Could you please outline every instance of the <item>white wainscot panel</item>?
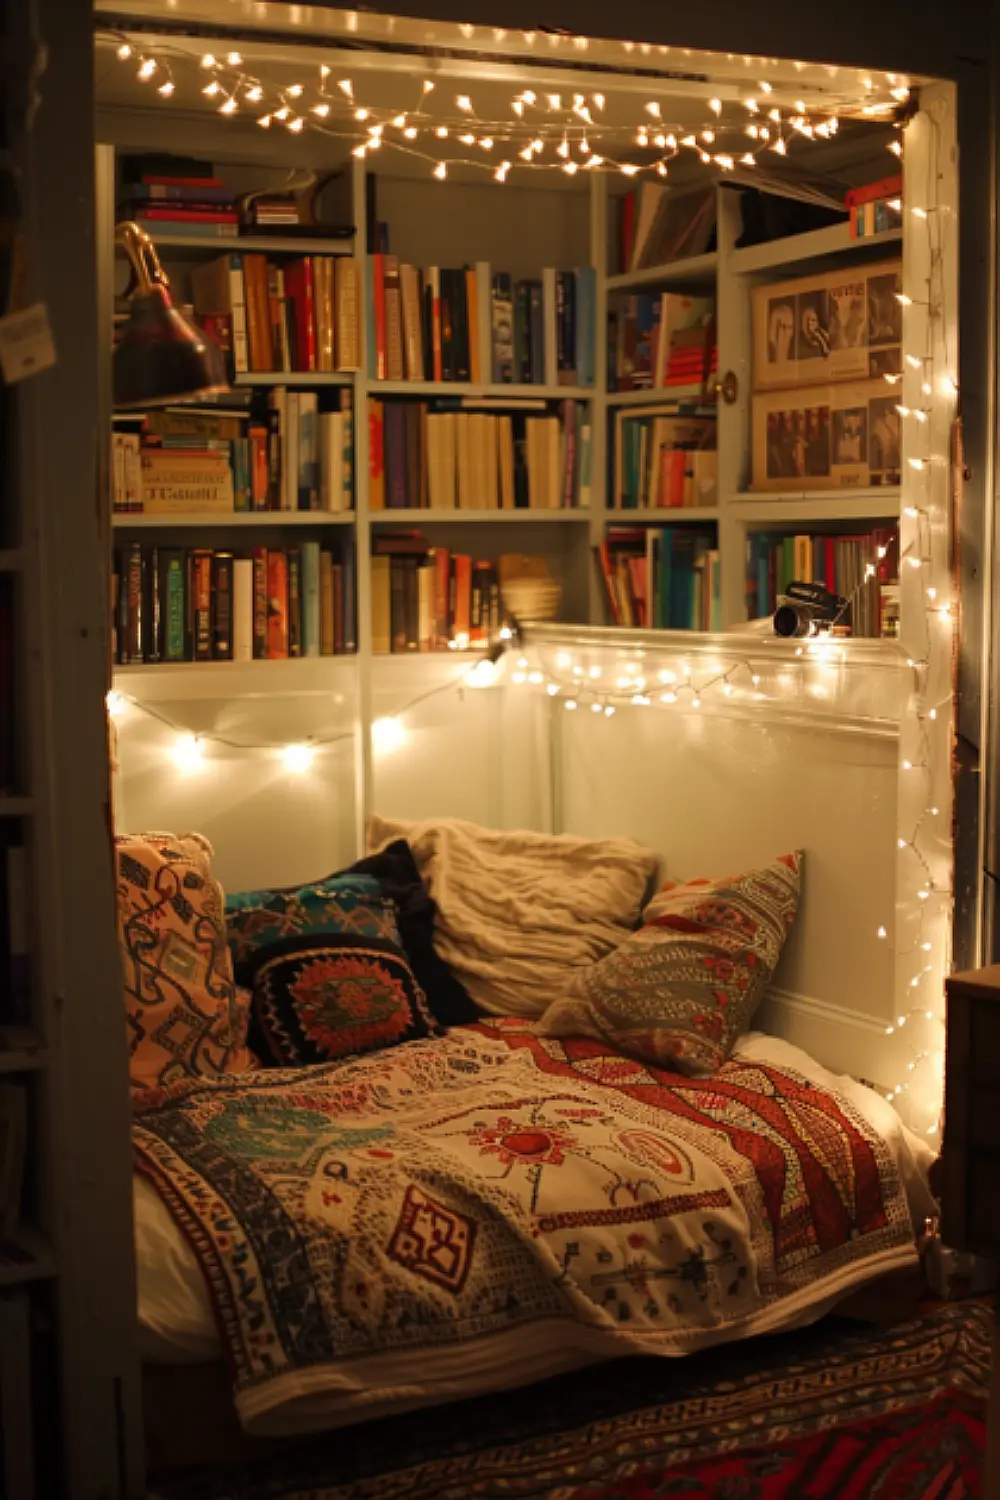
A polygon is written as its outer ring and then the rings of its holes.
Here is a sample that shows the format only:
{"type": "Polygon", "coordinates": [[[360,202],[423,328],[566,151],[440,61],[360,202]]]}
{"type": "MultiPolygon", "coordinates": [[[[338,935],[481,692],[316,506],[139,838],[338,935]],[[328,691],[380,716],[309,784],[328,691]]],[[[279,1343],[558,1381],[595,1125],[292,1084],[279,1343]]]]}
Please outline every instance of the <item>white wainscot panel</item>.
{"type": "Polygon", "coordinates": [[[736,873],[798,848],[805,852],[803,901],[770,995],[754,1022],[804,1047],[828,1066],[885,1084],[897,1069],[885,1031],[893,1006],[893,971],[891,947],[876,936],[881,922],[891,927],[894,899],[896,819],[896,741],[891,735],[839,734],[718,714],[625,707],[610,719],[582,712],[568,713],[553,705],[557,750],[558,826],[577,835],[630,835],[661,852],[666,880],[736,873]]]}
{"type": "Polygon", "coordinates": [[[354,670],[300,664],[259,663],[256,668],[283,665],[293,669],[283,675],[263,673],[260,692],[239,683],[240,697],[227,694],[225,672],[215,675],[202,669],[116,674],[116,688],[170,720],[173,729],[133,704],[126,704],[117,725],[119,771],[116,780],[116,825],[119,831],[166,830],[177,833],[195,830],[209,838],[216,852],[212,867],[226,891],[299,883],[341,869],[356,857],[354,670]],[[336,742],[317,746],[306,770],[289,769],[280,747],[334,737],[336,742]],[[195,765],[177,763],[178,740],[183,733],[203,736],[201,758],[195,765]],[[275,748],[235,748],[212,737],[241,744],[268,745],[275,748]]]}
{"type": "Polygon", "coordinates": [[[376,661],[373,673],[373,809],[382,816],[409,819],[458,818],[494,827],[546,828],[549,816],[549,771],[546,706],[534,695],[502,687],[453,686],[406,709],[418,693],[455,680],[462,670],[454,663],[394,661],[376,661]],[[396,730],[384,737],[377,722],[390,717],[396,730]]]}

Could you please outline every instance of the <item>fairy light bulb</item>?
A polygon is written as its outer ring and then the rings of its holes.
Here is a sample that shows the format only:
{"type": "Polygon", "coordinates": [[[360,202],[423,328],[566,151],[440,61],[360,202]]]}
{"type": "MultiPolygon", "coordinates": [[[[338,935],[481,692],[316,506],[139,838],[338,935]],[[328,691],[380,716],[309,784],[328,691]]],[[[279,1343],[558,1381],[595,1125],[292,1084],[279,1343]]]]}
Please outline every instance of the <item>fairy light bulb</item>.
{"type": "Polygon", "coordinates": [[[126,61],[132,57],[132,48],[126,41],[118,47],[116,54],[117,58],[121,61],[126,61]]]}
{"type": "Polygon", "coordinates": [[[289,744],[282,749],[281,757],[286,769],[295,774],[304,774],[311,768],[314,760],[314,751],[312,747],[306,744],[289,744]]]}
{"type": "Polygon", "coordinates": [[[290,98],[297,98],[301,96],[303,92],[303,85],[295,83],[297,84],[289,85],[285,91],[290,98]]]}
{"type": "Polygon", "coordinates": [[[182,772],[192,772],[198,769],[203,763],[203,749],[200,741],[194,734],[182,734],[177,737],[172,750],[172,758],[177,769],[182,772]]]}
{"type": "Polygon", "coordinates": [[[525,107],[523,101],[519,99],[516,99],[512,101],[511,107],[513,111],[519,118],[523,117],[525,107]]]}
{"type": "Polygon", "coordinates": [[[231,115],[237,112],[238,106],[236,99],[230,95],[219,107],[219,112],[224,115],[231,115]]]}
{"type": "Polygon", "coordinates": [[[562,106],[561,94],[556,93],[551,93],[547,95],[547,99],[550,109],[555,110],[560,110],[562,106]]]}
{"type": "Polygon", "coordinates": [[[218,81],[213,79],[210,83],[205,86],[202,91],[204,95],[211,97],[221,92],[221,86],[218,81]]]}
{"type": "Polygon", "coordinates": [[[283,106],[274,111],[274,118],[283,123],[288,119],[291,113],[290,109],[286,106],[283,106]]]}
{"type": "Polygon", "coordinates": [[[141,64],[138,70],[138,76],[140,80],[145,81],[149,79],[156,72],[158,65],[156,61],[151,58],[146,58],[141,64]]]}
{"type": "Polygon", "coordinates": [[[320,118],[326,118],[330,111],[329,104],[321,103],[311,107],[314,114],[320,118]]]}
{"type": "Polygon", "coordinates": [[[439,139],[445,139],[449,136],[448,126],[438,125],[434,131],[435,137],[439,139]]]}
{"type": "Polygon", "coordinates": [[[206,70],[214,68],[218,66],[216,57],[210,53],[205,53],[200,60],[200,67],[206,70]]]}
{"type": "Polygon", "coordinates": [[[232,51],[227,54],[226,62],[230,67],[239,67],[242,63],[243,59],[241,55],[238,51],[232,51]]]}
{"type": "Polygon", "coordinates": [[[570,161],[565,163],[562,167],[563,172],[567,175],[572,177],[579,171],[579,165],[574,161],[570,161]]]}
{"type": "MultiPolygon", "coordinates": [[[[246,90],[245,98],[248,102],[255,103],[259,102],[263,96],[263,88],[259,85],[254,85],[246,90]]],[[[317,114],[319,111],[319,107],[317,107],[317,114]]]]}
{"type": "Polygon", "coordinates": [[[360,107],[355,110],[354,115],[355,120],[362,122],[366,121],[369,118],[370,112],[366,107],[360,107]]]}
{"type": "Polygon", "coordinates": [[[435,87],[435,83],[428,79],[424,79],[422,83],[422,93],[425,95],[433,91],[435,87]]]}
{"type": "Polygon", "coordinates": [[[458,95],[455,101],[458,108],[464,112],[472,112],[472,105],[470,97],[466,95],[458,95]]]}
{"type": "Polygon", "coordinates": [[[407,126],[403,132],[404,138],[411,140],[416,139],[419,133],[417,128],[413,126],[407,126]]]}
{"type": "Polygon", "coordinates": [[[476,137],[472,134],[465,133],[458,138],[461,144],[468,146],[476,145],[476,137]]]}
{"type": "Polygon", "coordinates": [[[266,114],[257,118],[256,122],[258,126],[265,129],[269,129],[272,122],[272,118],[270,114],[266,114]]]}
{"type": "Polygon", "coordinates": [[[722,103],[720,99],[716,98],[709,99],[709,107],[716,116],[720,116],[722,112],[722,103]]]}
{"type": "Polygon", "coordinates": [[[491,137],[487,136],[479,139],[478,144],[481,149],[488,152],[492,150],[494,145],[494,141],[491,137]]]}
{"type": "Polygon", "coordinates": [[[650,101],[645,106],[646,110],[653,119],[661,119],[661,112],[660,105],[654,101],[650,101]]]}
{"type": "Polygon", "coordinates": [[[444,161],[438,162],[433,171],[433,175],[437,180],[442,181],[446,179],[448,174],[447,165],[444,161]]]}
{"type": "Polygon", "coordinates": [[[305,125],[305,121],[304,117],[297,117],[289,121],[287,128],[293,133],[299,133],[303,131],[305,125]]]}
{"type": "Polygon", "coordinates": [[[568,711],[575,711],[578,706],[576,699],[567,699],[564,703],[564,708],[568,711]]]}
{"type": "Polygon", "coordinates": [[[494,173],[495,180],[501,183],[505,183],[511,167],[510,161],[504,161],[499,164],[494,173]]]}
{"type": "Polygon", "coordinates": [[[174,80],[168,79],[158,86],[157,92],[163,97],[168,98],[173,95],[175,88],[174,80]]]}
{"type": "Polygon", "coordinates": [[[395,128],[402,130],[407,125],[407,118],[405,114],[399,114],[393,119],[392,123],[395,128]]]}
{"type": "Polygon", "coordinates": [[[338,81],[338,88],[344,93],[347,98],[353,98],[353,82],[349,79],[342,79],[338,81]]]}

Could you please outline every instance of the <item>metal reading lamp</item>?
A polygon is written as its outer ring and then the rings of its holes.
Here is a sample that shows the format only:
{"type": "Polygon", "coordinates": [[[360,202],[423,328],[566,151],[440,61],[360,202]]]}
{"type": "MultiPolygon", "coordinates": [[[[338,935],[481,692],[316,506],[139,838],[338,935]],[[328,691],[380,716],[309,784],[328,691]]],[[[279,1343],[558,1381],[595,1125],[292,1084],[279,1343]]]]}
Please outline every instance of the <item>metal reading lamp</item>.
{"type": "Polygon", "coordinates": [[[116,226],[116,243],[123,245],[134,273],[128,294],[128,318],[115,347],[113,361],[113,396],[115,408],[140,408],[222,393],[229,389],[222,354],[217,345],[173,307],[168,279],[161,266],[151,238],[136,222],[126,221],[116,226]]]}

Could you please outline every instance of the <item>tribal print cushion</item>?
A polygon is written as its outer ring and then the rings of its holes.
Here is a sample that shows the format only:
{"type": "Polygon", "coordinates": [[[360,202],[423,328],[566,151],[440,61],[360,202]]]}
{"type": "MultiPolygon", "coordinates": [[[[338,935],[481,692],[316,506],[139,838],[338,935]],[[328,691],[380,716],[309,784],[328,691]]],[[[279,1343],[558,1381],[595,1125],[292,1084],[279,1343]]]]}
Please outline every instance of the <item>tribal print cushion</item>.
{"type": "Polygon", "coordinates": [[[728,1058],[738,1037],[746,1030],[774,972],[798,907],[801,854],[790,854],[763,869],[733,877],[665,885],[644,910],[643,927],[605,958],[573,977],[565,996],[551,1005],[538,1024],[539,1033],[553,1037],[588,1036],[606,1040],[623,1053],[691,1075],[713,1073],[728,1058]]]}
{"type": "Polygon", "coordinates": [[[403,949],[394,904],[382,895],[377,879],[367,875],[341,875],[293,889],[232,895],[227,902],[227,925],[237,978],[252,992],[250,1043],[263,1066],[296,1067],[315,1064],[437,1034],[438,1029],[403,949]]]}

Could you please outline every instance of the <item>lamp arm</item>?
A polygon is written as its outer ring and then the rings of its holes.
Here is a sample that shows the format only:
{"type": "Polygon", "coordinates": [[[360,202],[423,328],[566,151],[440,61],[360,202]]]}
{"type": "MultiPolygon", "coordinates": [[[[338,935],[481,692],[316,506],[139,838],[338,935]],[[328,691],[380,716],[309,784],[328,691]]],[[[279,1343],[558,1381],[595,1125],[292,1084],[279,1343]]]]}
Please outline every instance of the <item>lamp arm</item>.
{"type": "Polygon", "coordinates": [[[141,293],[148,292],[156,284],[169,291],[169,280],[159,261],[153,241],[143,228],[133,221],[122,221],[115,226],[115,242],[123,247],[129,259],[136,281],[135,290],[141,293]]]}

